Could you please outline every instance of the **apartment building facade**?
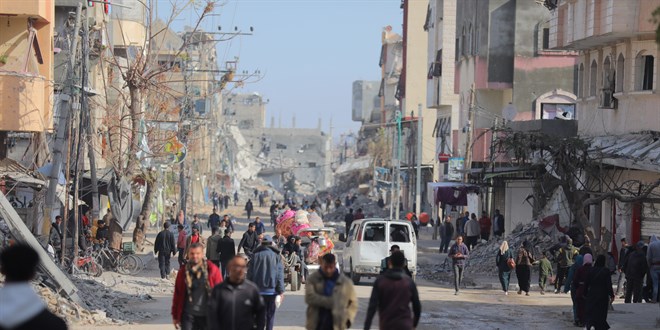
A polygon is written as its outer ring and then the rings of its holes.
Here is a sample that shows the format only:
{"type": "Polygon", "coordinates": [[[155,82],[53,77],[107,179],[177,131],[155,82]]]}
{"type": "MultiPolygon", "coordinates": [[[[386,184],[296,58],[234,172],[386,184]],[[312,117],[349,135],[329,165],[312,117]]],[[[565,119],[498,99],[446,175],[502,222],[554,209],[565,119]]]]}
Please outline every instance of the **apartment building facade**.
{"type": "MultiPolygon", "coordinates": [[[[658,91],[658,46],[655,40],[655,25],[650,14],[660,6],[660,1],[650,0],[615,1],[611,0],[573,1],[558,1],[552,12],[552,19],[550,23],[549,46],[554,49],[575,51],[579,53],[576,90],[577,100],[576,114],[579,134],[592,142],[593,146],[602,152],[603,162],[607,167],[602,176],[617,175],[612,185],[622,187],[629,181],[648,185],[660,179],[660,166],[658,162],[660,155],[660,117],[658,113],[660,98],[658,91]]],[[[657,211],[660,207],[652,198],[632,203],[625,203],[609,199],[592,208],[591,219],[595,228],[605,227],[615,234],[616,243],[622,236],[633,242],[660,234],[660,216],[657,211]]]]}

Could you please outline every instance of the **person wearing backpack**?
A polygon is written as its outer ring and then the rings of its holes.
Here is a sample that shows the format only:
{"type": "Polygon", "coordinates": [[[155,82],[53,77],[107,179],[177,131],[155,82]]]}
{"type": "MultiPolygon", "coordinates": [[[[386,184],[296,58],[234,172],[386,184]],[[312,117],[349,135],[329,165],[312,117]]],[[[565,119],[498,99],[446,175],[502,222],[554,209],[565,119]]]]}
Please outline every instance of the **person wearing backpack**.
{"type": "Polygon", "coordinates": [[[575,258],[578,254],[579,250],[572,245],[573,241],[569,236],[566,240],[566,246],[560,248],[557,254],[558,265],[557,276],[555,283],[555,294],[559,293],[568,273],[569,268],[573,265],[575,258]]]}
{"type": "Polygon", "coordinates": [[[515,262],[513,259],[513,254],[508,245],[508,241],[503,241],[500,247],[496,257],[496,265],[498,269],[498,276],[503,290],[506,296],[508,292],[510,278],[512,269],[515,268],[515,262]]]}

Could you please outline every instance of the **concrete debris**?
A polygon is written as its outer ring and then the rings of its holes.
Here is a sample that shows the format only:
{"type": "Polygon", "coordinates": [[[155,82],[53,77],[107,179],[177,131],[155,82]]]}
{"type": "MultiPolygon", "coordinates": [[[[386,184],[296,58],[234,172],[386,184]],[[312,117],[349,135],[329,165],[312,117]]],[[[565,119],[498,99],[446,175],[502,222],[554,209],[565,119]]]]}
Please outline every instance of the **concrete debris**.
{"type": "MultiPolygon", "coordinates": [[[[525,225],[519,225],[505,238],[509,244],[509,248],[515,251],[522,246],[524,241],[529,241],[533,247],[533,255],[535,259],[539,259],[543,252],[550,250],[559,240],[560,237],[564,235],[555,228],[548,233],[540,228],[537,220],[525,225]]],[[[482,274],[487,275],[497,275],[497,270],[495,263],[495,259],[503,239],[492,239],[487,242],[483,241],[472,250],[466,267],[466,273],[482,274]]]]}
{"type": "Polygon", "coordinates": [[[324,221],[330,221],[343,222],[345,216],[351,207],[355,211],[359,208],[361,208],[366,218],[385,218],[389,217],[389,209],[385,207],[386,208],[381,208],[378,206],[376,201],[368,197],[362,195],[358,195],[356,200],[350,207],[346,207],[344,204],[338,208],[334,208],[334,205],[332,211],[324,215],[324,221]]]}

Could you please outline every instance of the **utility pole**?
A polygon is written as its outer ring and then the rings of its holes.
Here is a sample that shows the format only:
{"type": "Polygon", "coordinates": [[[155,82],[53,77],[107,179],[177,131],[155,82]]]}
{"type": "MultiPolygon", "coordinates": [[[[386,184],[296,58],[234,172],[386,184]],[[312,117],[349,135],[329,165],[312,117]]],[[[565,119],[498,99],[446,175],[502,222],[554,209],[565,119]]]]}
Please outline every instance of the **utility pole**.
{"type": "MultiPolygon", "coordinates": [[[[67,79],[59,99],[59,117],[58,124],[53,145],[53,151],[51,171],[49,175],[49,181],[45,204],[44,216],[49,218],[44,223],[50,225],[53,206],[55,201],[57,187],[59,178],[62,168],[63,151],[65,142],[65,138],[70,118],[70,114],[69,109],[71,106],[70,100],[73,92],[74,69],[75,65],[81,19],[82,3],[79,3],[77,7],[74,27],[69,50],[69,62],[67,70],[67,79]]],[[[67,198],[68,198],[68,191],[66,191],[67,198]]]]}
{"type": "Polygon", "coordinates": [[[418,219],[421,212],[421,175],[422,153],[423,152],[422,145],[422,105],[418,103],[417,133],[417,151],[416,184],[416,193],[415,197],[416,209],[415,211],[417,215],[418,219]]]}
{"type": "Polygon", "coordinates": [[[394,214],[397,221],[400,217],[400,169],[401,165],[402,143],[401,139],[402,137],[402,129],[401,125],[402,115],[401,111],[396,111],[396,135],[397,141],[396,148],[396,164],[395,179],[395,189],[394,193],[396,194],[395,199],[395,210],[394,214]]]}
{"type": "Polygon", "coordinates": [[[470,90],[470,101],[468,111],[468,124],[467,131],[465,156],[463,169],[464,171],[464,182],[467,183],[469,176],[469,171],[471,168],[472,151],[471,142],[472,144],[473,126],[474,126],[473,121],[475,102],[475,84],[473,83],[470,90]]]}
{"type": "Polygon", "coordinates": [[[85,11],[85,21],[83,25],[82,49],[83,55],[83,60],[82,87],[81,100],[82,116],[85,120],[84,123],[87,139],[89,163],[90,163],[91,190],[92,206],[90,223],[94,223],[94,221],[99,219],[99,204],[98,183],[96,170],[95,155],[93,145],[93,141],[94,133],[87,91],[89,84],[89,13],[90,9],[88,7],[85,11]]]}

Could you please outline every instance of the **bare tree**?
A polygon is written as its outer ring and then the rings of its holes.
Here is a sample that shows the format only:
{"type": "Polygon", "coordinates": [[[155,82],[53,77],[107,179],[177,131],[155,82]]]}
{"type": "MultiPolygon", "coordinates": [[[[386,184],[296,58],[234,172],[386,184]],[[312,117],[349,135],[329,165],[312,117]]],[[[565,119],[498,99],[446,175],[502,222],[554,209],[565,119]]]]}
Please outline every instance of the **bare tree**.
{"type": "Polygon", "coordinates": [[[607,228],[593,228],[588,216],[589,206],[598,204],[609,199],[627,203],[640,202],[660,196],[656,188],[660,185],[660,179],[649,183],[638,180],[621,180],[622,169],[607,165],[602,161],[609,156],[604,154],[602,148],[593,147],[588,138],[576,137],[561,137],[535,132],[519,132],[504,128],[498,128],[493,131],[499,138],[495,141],[491,155],[492,166],[498,161],[506,160],[511,165],[516,165],[535,173],[534,196],[533,208],[535,217],[543,209],[557,188],[561,187],[569,205],[573,220],[572,224],[587,235],[598,252],[606,251],[612,236],[607,228]],[[600,230],[600,239],[597,239],[596,230],[600,230]]]}
{"type": "MultiPolygon", "coordinates": [[[[163,38],[165,32],[176,18],[185,10],[191,6],[199,14],[192,31],[196,32],[205,18],[212,14],[216,5],[216,1],[206,1],[204,5],[196,9],[194,1],[187,1],[180,8],[175,0],[172,4],[173,10],[165,22],[165,27],[156,31],[151,29],[155,20],[153,6],[155,0],[145,2],[147,37],[141,49],[134,54],[134,58],[122,59],[113,53],[103,59],[111,66],[107,79],[110,83],[106,88],[117,94],[120,102],[108,105],[108,115],[104,123],[108,131],[107,158],[118,177],[130,178],[144,183],[146,190],[141,210],[133,235],[133,240],[141,250],[153,201],[155,189],[154,184],[158,178],[157,172],[150,167],[140,166],[144,160],[164,157],[163,146],[176,137],[176,133],[164,131],[157,128],[142,129],[144,120],[180,120],[179,115],[181,108],[179,100],[182,95],[168,85],[170,74],[179,70],[175,67],[160,65],[157,60],[160,49],[151,46],[158,43],[158,38],[163,38]],[[118,87],[112,84],[115,74],[121,77],[123,85],[118,87]],[[143,140],[149,141],[149,149],[144,149],[143,140]]],[[[191,38],[185,38],[180,48],[175,52],[174,57],[185,59],[190,57],[187,51],[191,43],[191,38]]],[[[120,23],[119,27],[123,36],[123,28],[120,23]]]]}

